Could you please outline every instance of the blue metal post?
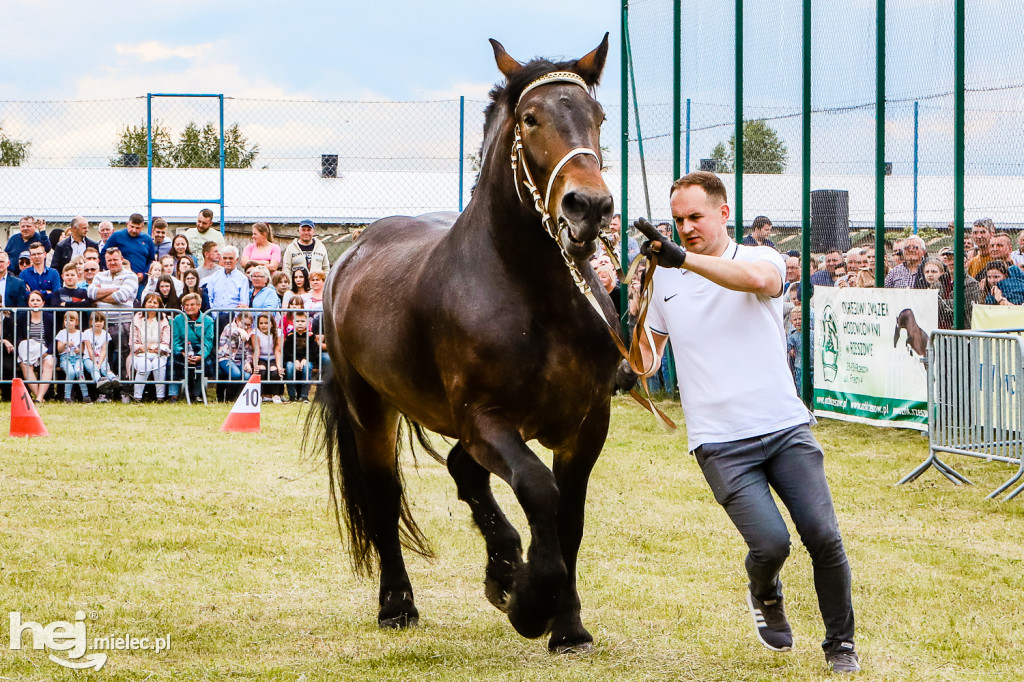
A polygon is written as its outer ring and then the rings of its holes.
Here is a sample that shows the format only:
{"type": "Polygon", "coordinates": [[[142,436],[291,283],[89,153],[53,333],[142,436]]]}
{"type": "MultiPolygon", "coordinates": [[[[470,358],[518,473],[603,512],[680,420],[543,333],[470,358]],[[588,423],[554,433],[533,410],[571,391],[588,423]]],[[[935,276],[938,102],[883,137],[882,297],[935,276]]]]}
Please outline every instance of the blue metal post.
{"type": "Polygon", "coordinates": [[[691,99],[687,97],[686,104],[686,138],[685,146],[686,150],[685,155],[685,172],[687,175],[690,171],[691,127],[691,99]]]}
{"type": "Polygon", "coordinates": [[[465,117],[465,97],[460,95],[459,114],[459,170],[458,193],[458,209],[461,213],[463,209],[464,185],[464,162],[465,158],[464,143],[465,117]]]}
{"type": "Polygon", "coordinates": [[[226,230],[225,217],[225,163],[224,140],[225,131],[224,122],[224,96],[220,93],[219,98],[220,132],[219,157],[220,185],[220,224],[222,236],[226,230]]]}
{"type": "Polygon", "coordinates": [[[918,209],[919,155],[919,101],[914,101],[914,127],[913,150],[913,234],[918,234],[918,209]]]}
{"type": "Polygon", "coordinates": [[[152,94],[148,92],[147,97],[147,192],[148,218],[147,222],[151,233],[153,196],[152,187],[153,151],[152,144],[152,94]]]}

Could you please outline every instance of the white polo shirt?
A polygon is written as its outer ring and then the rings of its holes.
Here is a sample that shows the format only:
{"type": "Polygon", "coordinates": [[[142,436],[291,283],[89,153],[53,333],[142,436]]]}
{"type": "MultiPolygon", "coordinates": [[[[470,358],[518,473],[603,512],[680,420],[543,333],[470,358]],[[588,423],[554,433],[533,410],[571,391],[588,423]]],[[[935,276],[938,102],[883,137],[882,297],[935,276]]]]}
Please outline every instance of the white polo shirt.
{"type": "MultiPolygon", "coordinates": [[[[671,341],[691,452],[704,443],[728,442],[763,435],[811,421],[810,414],[796,393],[793,377],[788,367],[782,315],[783,303],[781,296],[774,298],[729,290],[691,271],[658,267],[655,273],[653,296],[646,323],[653,332],[668,335],[671,341]]],[[[771,247],[738,245],[731,240],[722,257],[748,262],[768,261],[778,268],[782,281],[786,275],[784,258],[771,247]]]]}

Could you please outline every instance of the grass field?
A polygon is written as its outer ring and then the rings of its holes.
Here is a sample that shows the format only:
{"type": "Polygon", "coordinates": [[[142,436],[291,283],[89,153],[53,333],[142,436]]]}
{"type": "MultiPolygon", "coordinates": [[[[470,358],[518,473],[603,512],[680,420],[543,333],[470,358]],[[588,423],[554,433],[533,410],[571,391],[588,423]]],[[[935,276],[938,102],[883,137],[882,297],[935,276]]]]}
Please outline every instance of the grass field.
{"type": "MultiPolygon", "coordinates": [[[[376,582],[353,577],[328,507],[324,469],[300,457],[302,406],[265,405],[261,435],[217,433],[228,406],[44,405],[50,439],[8,439],[7,404],[0,410],[0,611],[20,611],[22,621],[71,621],[81,609],[89,636],[172,637],[169,651],[112,651],[100,672],[72,672],[49,661],[45,650],[9,651],[8,613],[0,613],[0,679],[219,680],[225,679],[656,680],[811,680],[827,677],[819,645],[823,632],[811,586],[809,558],[798,542],[783,575],[797,650],[776,655],[758,646],[746,608],[742,541],[713,499],[679,435],[668,435],[629,402],[615,402],[611,435],[592,479],[579,573],[585,623],[595,637],[595,651],[585,656],[550,656],[545,640],[523,640],[483,596],[484,547],[445,470],[426,457],[404,459],[416,517],[435,545],[437,560],[409,559],[422,623],[408,632],[382,632],[376,626],[376,582]]],[[[1024,635],[1024,501],[991,502],[983,496],[1007,476],[1007,465],[955,460],[980,486],[955,488],[934,472],[900,489],[892,483],[926,456],[927,440],[916,432],[885,430],[825,420],[815,429],[827,452],[827,467],[853,570],[859,648],[866,680],[1024,680],[1020,659],[1024,635]]],[[[523,520],[503,483],[497,489],[520,529],[523,520]]],[[[671,417],[680,418],[678,406],[666,405],[671,417]]]]}

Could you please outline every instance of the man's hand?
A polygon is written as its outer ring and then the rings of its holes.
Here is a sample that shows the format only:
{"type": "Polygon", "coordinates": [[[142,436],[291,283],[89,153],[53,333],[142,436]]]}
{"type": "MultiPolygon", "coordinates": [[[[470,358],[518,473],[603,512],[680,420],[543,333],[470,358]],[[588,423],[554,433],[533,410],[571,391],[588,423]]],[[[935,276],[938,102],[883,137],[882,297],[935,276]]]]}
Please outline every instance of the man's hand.
{"type": "Polygon", "coordinates": [[[655,227],[643,217],[634,222],[634,227],[648,239],[641,245],[640,253],[649,258],[652,252],[659,255],[659,266],[670,268],[679,268],[684,264],[687,254],[686,249],[672,242],[659,233],[655,227]]]}
{"type": "Polygon", "coordinates": [[[615,387],[624,393],[628,393],[635,385],[638,377],[631,367],[627,360],[622,360],[617,370],[615,380],[615,387]]]}

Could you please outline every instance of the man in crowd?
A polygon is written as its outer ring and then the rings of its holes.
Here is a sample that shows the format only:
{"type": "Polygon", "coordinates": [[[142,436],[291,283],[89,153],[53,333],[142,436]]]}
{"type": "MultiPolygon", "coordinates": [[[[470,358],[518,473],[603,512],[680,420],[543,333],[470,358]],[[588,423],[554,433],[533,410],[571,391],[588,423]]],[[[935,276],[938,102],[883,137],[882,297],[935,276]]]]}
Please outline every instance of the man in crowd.
{"type": "Polygon", "coordinates": [[[97,250],[102,251],[105,247],[107,241],[114,232],[113,224],[109,221],[102,221],[97,225],[98,233],[100,238],[97,244],[97,250]]]}
{"type": "Polygon", "coordinates": [[[153,219],[151,235],[155,249],[155,254],[157,259],[170,254],[172,246],[172,240],[167,239],[168,225],[165,219],[159,217],[153,219]]]}
{"type": "Polygon", "coordinates": [[[831,286],[835,286],[836,269],[843,263],[842,253],[837,250],[832,250],[826,254],[823,268],[812,274],[810,279],[811,285],[831,286]]]}
{"type": "MultiPolygon", "coordinates": [[[[87,292],[96,303],[96,308],[103,309],[107,317],[108,332],[112,340],[109,357],[111,369],[122,378],[127,378],[126,369],[126,362],[130,355],[130,332],[132,321],[134,302],[139,289],[139,278],[126,266],[119,247],[108,245],[105,255],[108,269],[97,274],[87,292]]],[[[122,402],[126,403],[130,402],[130,395],[126,391],[122,396],[122,402]]]]}
{"type": "Polygon", "coordinates": [[[31,266],[20,273],[21,277],[25,282],[30,291],[39,291],[43,293],[43,300],[49,303],[54,292],[61,287],[61,276],[52,268],[47,267],[45,262],[46,256],[46,251],[41,242],[35,241],[29,248],[29,255],[31,266]]]}
{"type": "Polygon", "coordinates": [[[197,217],[196,226],[185,231],[185,236],[189,243],[190,251],[194,254],[198,254],[202,252],[203,245],[208,241],[214,241],[220,247],[225,247],[225,240],[223,235],[218,229],[211,229],[213,221],[213,211],[205,208],[200,211],[197,217]]]}
{"type": "MultiPolygon", "coordinates": [[[[609,226],[605,232],[605,236],[616,250],[615,256],[617,260],[621,260],[621,214],[614,214],[610,220],[609,226]]],[[[627,252],[630,263],[639,253],[639,246],[635,238],[627,234],[627,252]]],[[[628,268],[629,262],[621,265],[624,270],[628,268]]],[[[599,250],[603,250],[603,244],[599,250]]]]}
{"type": "Polygon", "coordinates": [[[85,250],[89,247],[98,248],[97,243],[87,237],[89,222],[82,216],[76,216],[71,220],[67,235],[64,239],[54,246],[51,267],[58,272],[62,274],[64,266],[70,262],[74,256],[84,256],[85,250]]]}
{"type": "Polygon", "coordinates": [[[989,254],[989,243],[995,231],[994,222],[988,218],[982,218],[974,222],[971,233],[971,238],[975,244],[976,255],[967,262],[966,267],[968,275],[980,281],[984,279],[986,271],[985,267],[992,258],[989,254]]]}
{"type": "Polygon", "coordinates": [[[30,216],[20,218],[19,225],[19,233],[10,236],[4,249],[7,253],[11,262],[16,263],[21,253],[29,250],[30,245],[37,242],[42,244],[45,252],[49,252],[52,248],[48,237],[44,231],[39,231],[36,226],[36,220],[30,216]]]}
{"type": "Polygon", "coordinates": [[[309,219],[299,222],[299,236],[295,239],[285,248],[282,258],[281,270],[291,276],[293,268],[304,267],[308,273],[315,270],[322,270],[326,273],[330,268],[329,255],[326,247],[322,241],[314,236],[315,223],[309,219]]]}
{"type": "Polygon", "coordinates": [[[989,255],[992,260],[998,260],[1004,262],[1008,268],[1014,264],[1012,257],[1012,241],[1009,235],[1003,232],[999,232],[992,236],[989,242],[989,255]]]}
{"type": "Polygon", "coordinates": [[[786,267],[784,286],[784,293],[788,293],[790,286],[799,283],[801,275],[801,264],[799,256],[788,256],[785,263],[786,267]]]}
{"type": "Polygon", "coordinates": [[[130,216],[125,229],[114,232],[107,241],[106,245],[100,252],[102,261],[106,251],[112,248],[117,248],[121,254],[122,258],[128,262],[132,272],[136,275],[140,290],[147,283],[149,267],[155,259],[155,246],[152,238],[144,232],[145,219],[141,214],[135,213],[130,216]]]}
{"type": "Polygon", "coordinates": [[[923,268],[923,262],[927,256],[925,244],[922,238],[915,235],[908,237],[903,241],[902,254],[902,262],[890,270],[884,281],[885,288],[899,288],[928,289],[928,284],[924,277],[923,268]]]}
{"type": "Polygon", "coordinates": [[[1011,257],[1013,261],[1013,264],[1019,267],[1024,267],[1024,231],[1022,231],[1018,234],[1017,243],[1017,250],[1012,251],[1011,257]]]}
{"type": "Polygon", "coordinates": [[[28,288],[24,281],[10,271],[10,258],[5,251],[0,251],[0,307],[27,307],[28,288]]]}
{"type": "Polygon", "coordinates": [[[202,258],[201,265],[196,268],[201,280],[203,280],[223,269],[219,264],[221,260],[220,248],[216,242],[212,241],[207,241],[202,248],[202,258]]]}
{"type": "Polygon", "coordinates": [[[638,221],[637,227],[649,240],[643,251],[659,253],[659,266],[653,276],[657,292],[646,317],[656,348],[649,348],[645,334],[641,334],[645,366],[657,365],[666,343],[671,339],[680,376],[687,378],[679,384],[689,445],[718,503],[722,505],[750,549],[744,561],[749,580],[747,599],[759,641],[772,651],[790,651],[794,635],[785,614],[780,573],[790,550],[790,534],[772,496],[773,489],[787,509],[811,557],[817,601],[826,629],[823,648],[827,665],[835,672],[854,673],[860,670],[854,643],[854,616],[851,593],[851,574],[823,466],[824,456],[808,425],[813,419],[797,395],[787,361],[781,298],[785,264],[775,249],[737,245],[726,232],[729,213],[725,187],[715,174],[700,171],[684,176],[671,185],[670,204],[683,247],[664,240],[647,221],[638,221]]]}
{"type": "Polygon", "coordinates": [[[773,227],[769,218],[765,216],[757,216],[754,220],[751,227],[751,231],[743,240],[743,245],[758,246],[767,246],[772,248],[776,248],[774,242],[769,238],[773,227]]]}
{"type": "MultiPolygon", "coordinates": [[[[238,257],[238,251],[236,247],[229,245],[222,248],[221,261],[222,269],[209,277],[205,282],[212,309],[227,309],[248,307],[249,299],[249,282],[244,273],[236,269],[238,257]]],[[[223,329],[230,321],[230,313],[221,312],[218,330],[223,329]]]]}

